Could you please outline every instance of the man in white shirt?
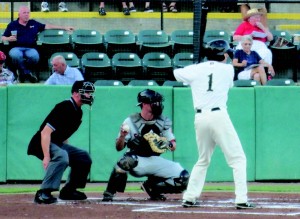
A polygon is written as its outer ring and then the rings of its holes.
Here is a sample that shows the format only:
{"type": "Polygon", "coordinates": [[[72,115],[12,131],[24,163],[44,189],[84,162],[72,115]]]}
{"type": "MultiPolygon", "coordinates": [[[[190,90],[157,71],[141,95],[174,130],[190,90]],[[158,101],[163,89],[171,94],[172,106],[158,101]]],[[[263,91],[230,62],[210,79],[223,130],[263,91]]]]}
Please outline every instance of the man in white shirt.
{"type": "Polygon", "coordinates": [[[227,162],[233,171],[235,186],[235,205],[237,209],[247,209],[254,208],[254,205],[248,202],[247,191],[246,162],[246,158],[238,136],[227,112],[227,102],[229,89],[233,86],[234,69],[231,64],[226,64],[226,60],[228,56],[227,51],[229,47],[227,42],[223,40],[215,40],[210,43],[206,53],[207,61],[202,63],[190,65],[184,68],[174,70],[174,75],[177,81],[183,82],[189,84],[191,88],[195,113],[195,127],[199,158],[192,170],[186,192],[184,193],[182,207],[193,207],[198,205],[197,199],[201,194],[205,181],[206,173],[210,163],[211,157],[216,146],[219,145],[224,154],[227,162]]]}
{"type": "Polygon", "coordinates": [[[66,63],[66,61],[64,57],[60,55],[56,56],[55,56],[52,61],[53,70],[53,74],[49,77],[45,83],[47,85],[70,85],[74,84],[75,81],[79,81],[84,80],[84,79],[81,73],[77,68],[69,67],[66,63]]]}

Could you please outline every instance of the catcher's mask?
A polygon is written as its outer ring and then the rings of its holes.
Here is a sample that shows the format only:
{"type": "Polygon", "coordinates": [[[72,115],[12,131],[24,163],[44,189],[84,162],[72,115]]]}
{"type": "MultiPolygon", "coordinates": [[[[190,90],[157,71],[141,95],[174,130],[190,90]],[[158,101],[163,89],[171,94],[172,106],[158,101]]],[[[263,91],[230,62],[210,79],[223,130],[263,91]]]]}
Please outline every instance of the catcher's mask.
{"type": "Polygon", "coordinates": [[[164,107],[165,106],[161,103],[164,101],[164,97],[162,95],[155,91],[153,90],[147,89],[140,92],[139,93],[137,97],[138,104],[137,105],[137,106],[141,106],[142,103],[146,103],[151,105],[152,113],[154,116],[156,118],[161,115],[164,107]]]}
{"type": "Polygon", "coordinates": [[[73,85],[72,89],[72,93],[74,92],[78,92],[81,96],[81,100],[83,104],[87,104],[91,106],[93,104],[94,98],[95,87],[93,83],[89,82],[81,81],[76,81],[73,85]]]}

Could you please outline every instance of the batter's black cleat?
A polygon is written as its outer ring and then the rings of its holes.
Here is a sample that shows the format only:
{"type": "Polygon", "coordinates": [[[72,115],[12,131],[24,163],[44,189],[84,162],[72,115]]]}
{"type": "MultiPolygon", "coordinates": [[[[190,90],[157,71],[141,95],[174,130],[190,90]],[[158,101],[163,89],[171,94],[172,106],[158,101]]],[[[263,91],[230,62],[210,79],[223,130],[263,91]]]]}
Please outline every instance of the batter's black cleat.
{"type": "Polygon", "coordinates": [[[61,189],[59,196],[60,199],[65,200],[86,200],[87,198],[87,196],[82,192],[78,191],[74,189],[71,190],[65,187],[61,189]]]}
{"type": "Polygon", "coordinates": [[[182,205],[184,208],[195,207],[200,207],[200,203],[196,201],[194,202],[189,201],[185,200],[183,200],[182,205]]]}
{"type": "Polygon", "coordinates": [[[254,209],[256,206],[254,204],[247,202],[245,203],[238,203],[235,205],[236,209],[240,209],[238,210],[243,209],[254,209]]]}
{"type": "Polygon", "coordinates": [[[109,192],[105,191],[103,194],[103,197],[102,202],[112,202],[113,200],[114,194],[113,194],[109,192]]]}
{"type": "Polygon", "coordinates": [[[144,182],[141,186],[141,189],[147,193],[150,197],[150,200],[161,201],[165,201],[167,199],[164,195],[155,193],[152,189],[147,183],[148,182],[144,182]]]}
{"type": "Polygon", "coordinates": [[[47,192],[43,190],[38,190],[36,193],[34,200],[34,203],[41,204],[52,204],[57,202],[57,198],[53,197],[50,192],[47,192]]]}

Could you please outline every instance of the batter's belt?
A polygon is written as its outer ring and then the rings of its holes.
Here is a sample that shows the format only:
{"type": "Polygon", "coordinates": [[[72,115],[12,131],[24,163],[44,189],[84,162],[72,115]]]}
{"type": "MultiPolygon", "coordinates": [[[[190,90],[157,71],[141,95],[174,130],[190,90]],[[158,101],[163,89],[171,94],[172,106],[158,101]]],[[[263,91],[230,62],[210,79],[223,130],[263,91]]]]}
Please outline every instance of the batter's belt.
{"type": "MultiPolygon", "coordinates": [[[[216,108],[212,108],[209,110],[207,111],[215,111],[222,110],[218,107],[214,107],[216,108]]],[[[197,109],[196,112],[197,113],[202,113],[202,110],[201,109],[197,109]]]]}

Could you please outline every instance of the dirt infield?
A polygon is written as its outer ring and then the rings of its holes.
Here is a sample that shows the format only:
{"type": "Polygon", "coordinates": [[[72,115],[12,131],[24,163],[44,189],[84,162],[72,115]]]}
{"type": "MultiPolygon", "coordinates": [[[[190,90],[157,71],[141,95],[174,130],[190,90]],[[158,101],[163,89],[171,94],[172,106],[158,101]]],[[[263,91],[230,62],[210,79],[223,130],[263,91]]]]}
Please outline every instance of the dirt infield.
{"type": "Polygon", "coordinates": [[[181,195],[177,194],[173,194],[167,195],[167,201],[149,201],[145,193],[124,193],[118,193],[114,201],[109,203],[101,202],[101,194],[91,193],[87,193],[89,200],[81,201],[65,201],[59,200],[58,203],[50,205],[39,205],[33,203],[34,194],[8,195],[0,195],[0,218],[98,218],[147,219],[160,219],[164,218],[181,219],[185,218],[192,219],[208,219],[212,218],[217,219],[223,219],[227,218],[234,219],[257,219],[268,218],[272,219],[287,218],[300,218],[300,194],[280,193],[249,193],[249,200],[257,205],[257,209],[245,210],[235,210],[233,202],[233,194],[225,192],[206,192],[201,195],[200,207],[188,208],[181,207],[181,195]]]}

